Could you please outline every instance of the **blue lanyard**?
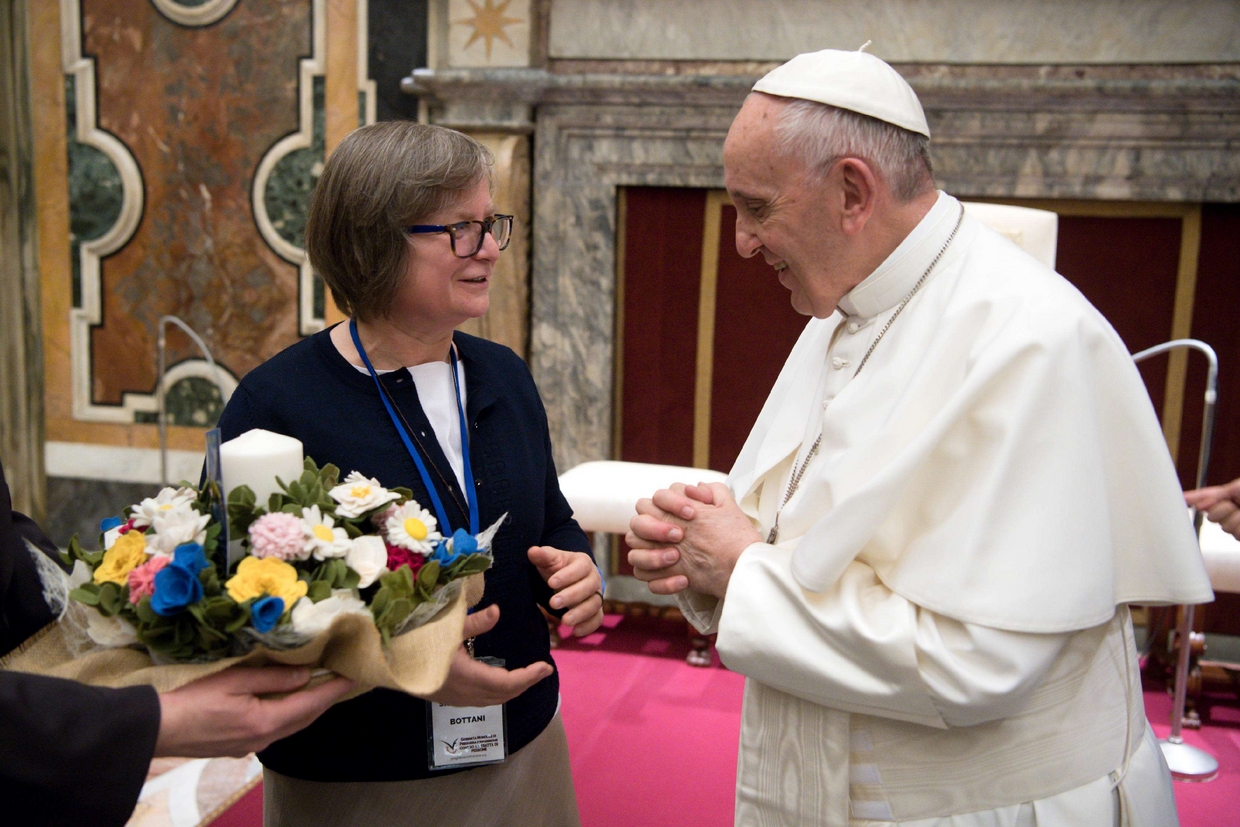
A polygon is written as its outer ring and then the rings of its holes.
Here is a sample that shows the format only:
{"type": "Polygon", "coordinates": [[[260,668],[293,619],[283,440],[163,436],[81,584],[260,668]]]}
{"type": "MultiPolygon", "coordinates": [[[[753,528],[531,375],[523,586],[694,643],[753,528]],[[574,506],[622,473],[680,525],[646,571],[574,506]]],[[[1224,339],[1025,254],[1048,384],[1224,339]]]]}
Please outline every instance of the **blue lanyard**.
{"type": "MultiPolygon", "coordinates": [[[[450,537],[453,533],[441,500],[424,462],[388,398],[363,347],[354,321],[350,320],[350,332],[357,351],[375,383],[382,401],[392,422],[414,462],[434,507],[444,537],[450,537]]],[[[457,358],[454,346],[450,351],[451,369],[456,395],[461,437],[464,479],[469,513],[470,533],[475,536],[480,532],[478,505],[471,465],[468,433],[457,369],[457,358]]]]}

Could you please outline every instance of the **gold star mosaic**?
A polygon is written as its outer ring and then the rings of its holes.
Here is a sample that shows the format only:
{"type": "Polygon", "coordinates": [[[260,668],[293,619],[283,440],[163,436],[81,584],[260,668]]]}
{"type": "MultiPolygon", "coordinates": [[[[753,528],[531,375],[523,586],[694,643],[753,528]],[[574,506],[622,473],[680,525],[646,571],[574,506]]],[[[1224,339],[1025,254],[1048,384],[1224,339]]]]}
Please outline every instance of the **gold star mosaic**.
{"type": "Polygon", "coordinates": [[[530,0],[449,0],[449,57],[451,65],[462,67],[507,66],[529,66],[529,36],[530,0]]]}

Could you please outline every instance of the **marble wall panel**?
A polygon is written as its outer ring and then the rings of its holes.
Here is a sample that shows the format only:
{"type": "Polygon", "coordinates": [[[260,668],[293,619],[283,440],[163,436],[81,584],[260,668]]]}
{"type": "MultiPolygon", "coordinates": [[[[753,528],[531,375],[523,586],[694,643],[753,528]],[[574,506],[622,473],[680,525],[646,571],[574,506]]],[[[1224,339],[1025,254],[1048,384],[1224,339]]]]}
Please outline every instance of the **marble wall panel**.
{"type": "MultiPolygon", "coordinates": [[[[119,138],[138,161],[145,187],[145,211],[134,237],[119,251],[102,262],[103,323],[92,331],[92,396],[95,403],[118,404],[125,391],[151,392],[155,384],[156,323],[162,314],[177,314],[205,336],[218,361],[238,377],[297,337],[297,270],[270,250],[256,230],[250,202],[252,175],[266,149],[298,126],[298,59],[310,53],[310,2],[245,1],[214,25],[194,29],[172,22],[145,0],[82,0],[82,52],[96,59],[98,126],[119,138]]],[[[186,340],[170,336],[170,363],[198,355],[186,340]]]]}
{"type": "MultiPolygon", "coordinates": [[[[722,185],[721,147],[729,124],[755,78],[728,74],[604,73],[594,64],[587,70],[418,70],[406,86],[421,95],[436,122],[461,127],[490,123],[514,130],[535,128],[534,217],[530,363],[545,398],[559,467],[611,456],[616,187],[632,185],[718,188],[722,185]]],[[[1240,72],[1234,64],[1177,67],[1087,66],[911,66],[900,66],[923,101],[932,130],[937,179],[944,188],[960,196],[1081,198],[1105,200],[1234,201],[1240,194],[1240,72]]]]}
{"type": "Polygon", "coordinates": [[[674,107],[645,107],[641,125],[633,125],[632,115],[620,107],[546,107],[540,110],[535,140],[534,231],[530,365],[546,406],[557,465],[563,471],[583,461],[611,457],[615,298],[616,187],[634,185],[718,187],[722,180],[719,149],[734,111],[729,106],[691,111],[674,107]]]}
{"type": "Polygon", "coordinates": [[[1192,63],[1240,61],[1240,5],[1230,0],[1043,0],[831,0],[718,0],[672,3],[643,0],[551,0],[549,52],[552,59],[785,60],[799,53],[827,48],[855,49],[872,39],[871,52],[892,62],[971,63],[1192,63]]]}

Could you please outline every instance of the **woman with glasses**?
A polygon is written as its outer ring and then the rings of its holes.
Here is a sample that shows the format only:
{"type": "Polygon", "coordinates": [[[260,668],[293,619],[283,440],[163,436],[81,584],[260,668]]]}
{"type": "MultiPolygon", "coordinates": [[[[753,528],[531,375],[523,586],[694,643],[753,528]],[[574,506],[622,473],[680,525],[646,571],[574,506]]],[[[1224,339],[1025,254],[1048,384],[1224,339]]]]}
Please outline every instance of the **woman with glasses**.
{"type": "Polygon", "coordinates": [[[513,216],[498,214],[491,199],[489,152],[475,140],[452,130],[406,122],[384,122],[354,131],[331,153],[313,195],[306,227],[306,251],[348,320],[298,342],[245,376],[219,420],[225,440],[258,427],[299,438],[309,457],[413,492],[413,498],[436,515],[433,528],[448,537],[458,527],[474,533],[508,514],[493,543],[494,565],[485,575],[485,597],[467,621],[469,644],[458,651],[443,689],[427,700],[380,688],[332,708],[310,727],[263,750],[265,825],[575,825],[579,824],[547,628],[540,605],[584,635],[602,620],[601,584],[587,541],[558,487],[545,414],[525,362],[505,347],[455,331],[462,322],[485,314],[494,264],[511,236],[513,216]],[[430,712],[459,721],[449,708],[488,707],[487,715],[503,714],[507,748],[486,750],[484,763],[461,762],[458,741],[430,712]]]}

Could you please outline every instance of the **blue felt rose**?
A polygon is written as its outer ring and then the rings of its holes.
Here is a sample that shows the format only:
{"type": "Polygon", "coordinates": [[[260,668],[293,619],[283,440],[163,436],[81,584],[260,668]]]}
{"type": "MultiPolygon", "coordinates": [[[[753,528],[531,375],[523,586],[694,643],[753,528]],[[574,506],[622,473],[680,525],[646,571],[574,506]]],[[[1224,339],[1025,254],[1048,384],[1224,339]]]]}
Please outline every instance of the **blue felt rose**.
{"type": "Polygon", "coordinates": [[[110,517],[101,521],[100,526],[100,531],[105,533],[124,524],[124,521],[117,517],[110,517]]]}
{"type": "Polygon", "coordinates": [[[173,563],[167,565],[156,574],[154,581],[154,591],[151,597],[151,608],[158,614],[166,617],[175,615],[184,610],[187,605],[197,602],[203,598],[203,586],[196,573],[178,563],[174,559],[173,563]]]}
{"type": "Polygon", "coordinates": [[[439,563],[442,568],[451,565],[463,556],[477,552],[477,543],[473,536],[463,529],[457,529],[449,540],[440,542],[431,558],[439,563]]]}
{"type": "Polygon", "coordinates": [[[256,631],[263,633],[270,632],[278,622],[284,612],[284,600],[279,597],[266,596],[254,601],[250,608],[252,624],[256,631]]]}
{"type": "Polygon", "coordinates": [[[208,566],[203,546],[197,543],[186,543],[175,547],[173,558],[173,564],[186,568],[196,576],[208,566]]]}

